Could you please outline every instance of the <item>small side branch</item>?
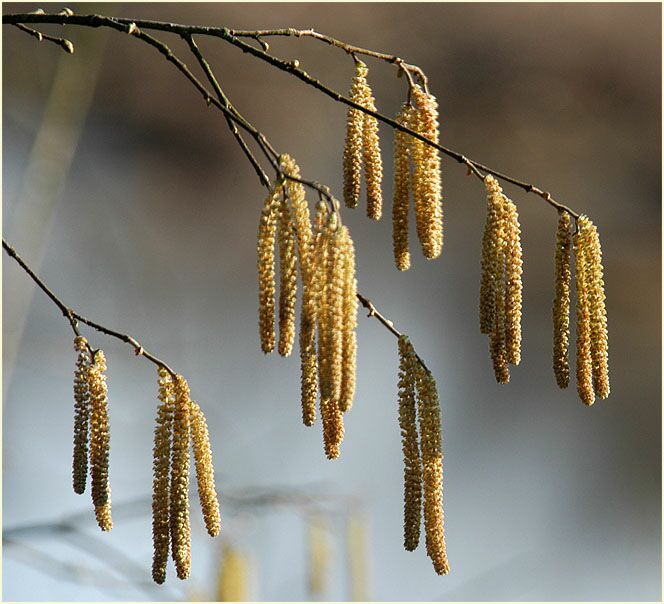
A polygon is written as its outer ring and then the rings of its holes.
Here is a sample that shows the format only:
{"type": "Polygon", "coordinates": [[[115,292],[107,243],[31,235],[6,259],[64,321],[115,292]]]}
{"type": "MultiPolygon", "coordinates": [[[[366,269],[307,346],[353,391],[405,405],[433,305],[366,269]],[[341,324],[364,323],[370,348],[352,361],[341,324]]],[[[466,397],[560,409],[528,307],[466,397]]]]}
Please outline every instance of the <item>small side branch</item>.
{"type": "Polygon", "coordinates": [[[43,33],[19,23],[12,24],[22,31],[35,38],[40,42],[44,40],[51,42],[59,46],[69,54],[74,54],[74,46],[72,42],[64,38],[56,37],[43,33]]]}

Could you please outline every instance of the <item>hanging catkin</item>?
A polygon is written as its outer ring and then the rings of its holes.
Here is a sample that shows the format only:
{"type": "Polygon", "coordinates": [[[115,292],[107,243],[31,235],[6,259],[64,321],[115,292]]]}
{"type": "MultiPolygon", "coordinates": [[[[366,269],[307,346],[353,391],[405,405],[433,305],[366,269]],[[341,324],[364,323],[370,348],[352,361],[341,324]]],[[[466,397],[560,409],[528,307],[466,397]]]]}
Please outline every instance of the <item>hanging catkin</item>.
{"type": "Polygon", "coordinates": [[[93,356],[93,360],[88,372],[88,386],[90,394],[90,465],[92,500],[95,507],[95,513],[98,524],[103,531],[110,531],[113,525],[111,515],[111,505],[109,477],[109,454],[110,436],[108,414],[107,389],[105,372],[107,368],[103,351],[97,350],[93,356]]]}
{"type": "MultiPolygon", "coordinates": [[[[368,114],[364,114],[362,151],[366,182],[367,198],[367,215],[370,219],[379,220],[382,215],[382,161],[379,143],[378,122],[376,118],[368,114]]],[[[366,109],[376,111],[375,99],[367,82],[362,103],[366,109]]]]}
{"type": "Polygon", "coordinates": [[[259,328],[261,347],[264,353],[269,353],[273,351],[275,343],[274,323],[275,319],[275,254],[274,249],[276,236],[278,213],[278,206],[281,194],[281,185],[276,185],[270,191],[266,199],[261,213],[258,232],[257,253],[258,276],[259,282],[259,328]]]}
{"type": "MultiPolygon", "coordinates": [[[[408,241],[408,234],[409,228],[408,219],[410,187],[410,145],[409,141],[412,137],[396,129],[394,147],[394,179],[392,212],[393,246],[396,268],[401,271],[409,270],[411,262],[408,241]]],[[[395,120],[401,125],[410,127],[413,110],[409,103],[404,103],[395,120]]]]}
{"type": "Polygon", "coordinates": [[[403,335],[398,340],[400,366],[399,371],[398,393],[399,403],[399,423],[401,432],[404,463],[404,546],[406,550],[413,551],[419,543],[422,507],[422,472],[417,424],[416,400],[415,395],[415,382],[417,370],[415,353],[407,336],[403,335]]]}
{"type": "Polygon", "coordinates": [[[90,396],[88,384],[88,373],[90,362],[90,358],[87,346],[87,340],[81,336],[77,336],[74,340],[74,348],[78,353],[74,378],[74,440],[72,474],[74,492],[81,494],[85,491],[88,469],[88,451],[90,408],[90,396]]]}
{"type": "Polygon", "coordinates": [[[505,317],[505,344],[507,361],[512,364],[519,365],[521,356],[521,326],[522,304],[522,250],[520,236],[520,227],[516,205],[510,200],[506,198],[505,203],[507,233],[506,234],[506,284],[505,317]]]}
{"type": "Polygon", "coordinates": [[[282,196],[278,208],[278,233],[280,264],[279,328],[279,337],[278,350],[280,355],[285,357],[291,354],[295,336],[295,311],[297,284],[296,244],[293,223],[290,210],[287,201],[285,190],[282,190],[282,196]]]}
{"type": "Polygon", "coordinates": [[[342,412],[346,412],[351,408],[355,392],[356,382],[357,344],[356,334],[358,305],[357,296],[357,285],[355,273],[355,256],[354,245],[346,226],[341,226],[339,234],[343,268],[343,310],[342,323],[343,327],[342,338],[342,368],[339,407],[342,412]]]}
{"type": "Polygon", "coordinates": [[[197,403],[191,401],[190,405],[191,413],[191,439],[194,456],[198,491],[200,503],[205,524],[208,534],[213,537],[219,535],[221,528],[221,521],[218,500],[216,490],[210,442],[205,416],[197,403]]]}
{"type": "Polygon", "coordinates": [[[560,210],[556,239],[555,268],[555,296],[553,306],[553,329],[554,333],[553,368],[557,383],[560,388],[566,388],[569,384],[569,364],[568,355],[570,331],[570,281],[571,277],[570,260],[572,233],[572,225],[570,216],[567,212],[560,210]]]}
{"type": "Polygon", "coordinates": [[[590,309],[589,276],[589,263],[587,255],[587,230],[581,226],[573,239],[576,270],[577,312],[576,341],[576,364],[577,388],[580,398],[587,405],[594,404],[595,396],[592,381],[591,332],[590,309]]]}
{"type": "Polygon", "coordinates": [[[160,403],[157,412],[153,451],[153,488],[152,511],[153,552],[152,578],[156,583],[161,584],[165,581],[170,542],[169,504],[171,439],[173,425],[174,399],[174,385],[171,375],[163,368],[159,368],[158,374],[159,398],[160,403]]]}
{"type": "Polygon", "coordinates": [[[191,559],[191,535],[188,492],[189,486],[189,450],[191,406],[189,386],[185,378],[178,374],[175,380],[175,396],[173,426],[173,434],[171,462],[170,511],[171,545],[172,556],[176,566],[177,576],[181,579],[189,578],[191,559]]]}

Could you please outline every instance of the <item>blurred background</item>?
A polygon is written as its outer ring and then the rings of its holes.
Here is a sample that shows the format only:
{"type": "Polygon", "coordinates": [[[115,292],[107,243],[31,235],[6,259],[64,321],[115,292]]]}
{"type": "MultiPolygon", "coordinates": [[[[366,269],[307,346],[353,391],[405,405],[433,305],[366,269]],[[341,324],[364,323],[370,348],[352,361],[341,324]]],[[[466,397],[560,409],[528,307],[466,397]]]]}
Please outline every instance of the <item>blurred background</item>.
{"type": "MultiPolygon", "coordinates": [[[[440,103],[441,142],[481,162],[538,185],[594,220],[602,237],[610,336],[611,397],[587,409],[574,390],[559,391],[551,370],[551,310],[556,212],[538,198],[506,185],[520,211],[524,253],[523,355],[507,386],[496,385],[477,316],[485,189],[458,164],[444,161],[446,235],[443,256],[430,263],[415,252],[412,270],[400,275],[393,266],[390,222],[392,131],[381,125],[387,216],[379,225],[366,220],[363,209],[343,212],[356,242],[359,288],[408,335],[437,377],[442,407],[445,466],[445,518],[451,573],[437,577],[422,547],[412,554],[402,547],[402,459],[396,400],[396,340],[374,320],[359,318],[358,391],[348,417],[341,458],[331,463],[323,455],[320,425],[306,429],[300,422],[298,359],[262,355],[257,332],[255,235],[264,192],[219,114],[152,47],[113,31],[44,25],[41,30],[71,39],[77,51],[71,56],[10,26],[3,26],[3,234],[66,303],[93,320],[132,335],[186,376],[208,419],[222,507],[223,535],[213,540],[206,535],[194,497],[192,579],[180,583],[171,567],[165,587],[151,585],[151,449],[156,400],[156,371],[124,344],[84,328],[84,334],[107,354],[111,433],[111,474],[115,529],[101,536],[95,525],[90,500],[71,491],[72,379],[75,358],[69,324],[10,258],[3,254],[3,596],[5,600],[217,600],[234,580],[233,597],[257,600],[661,600],[661,6],[657,4],[307,4],[69,4],[77,14],[98,13],[237,28],[310,27],[357,45],[398,55],[423,68],[440,103]]],[[[216,39],[198,40],[232,101],[280,150],[295,156],[305,176],[328,184],[340,196],[345,109],[313,89],[216,39]]],[[[309,39],[270,39],[270,49],[341,92],[348,92],[354,64],[343,52],[309,39]]],[[[369,59],[370,79],[380,112],[393,116],[406,95],[406,84],[389,65],[369,59]]],[[[181,39],[160,35],[192,68],[196,67],[181,39]]],[[[3,13],[32,11],[38,5],[3,3],[3,13]]]]}

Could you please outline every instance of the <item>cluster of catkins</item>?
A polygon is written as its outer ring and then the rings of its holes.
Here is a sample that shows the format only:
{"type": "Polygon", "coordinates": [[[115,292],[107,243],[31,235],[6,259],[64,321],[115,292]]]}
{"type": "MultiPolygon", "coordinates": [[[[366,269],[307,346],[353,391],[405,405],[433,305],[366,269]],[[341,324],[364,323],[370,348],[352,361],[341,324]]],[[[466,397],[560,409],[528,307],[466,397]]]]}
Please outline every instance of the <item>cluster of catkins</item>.
{"type": "Polygon", "coordinates": [[[153,500],[152,504],[153,546],[154,551],[152,573],[154,581],[160,584],[165,581],[169,547],[179,579],[188,579],[191,562],[191,532],[189,506],[189,471],[190,465],[189,450],[190,442],[193,450],[199,498],[207,531],[213,537],[219,535],[221,527],[219,507],[215,484],[210,443],[205,417],[198,404],[191,400],[187,380],[180,375],[172,376],[165,368],[159,368],[159,405],[157,413],[153,453],[153,500]]]}
{"type": "Polygon", "coordinates": [[[443,485],[443,464],[440,407],[436,384],[430,372],[424,368],[417,356],[407,336],[402,335],[398,341],[400,363],[399,376],[399,422],[401,430],[404,462],[404,545],[406,550],[413,551],[418,547],[423,510],[427,552],[437,573],[443,575],[450,571],[446,552],[444,530],[444,517],[442,505],[443,485]]]}
{"type": "Polygon", "coordinates": [[[295,337],[295,310],[298,264],[303,289],[300,320],[301,396],[303,423],[310,427],[316,419],[316,403],[319,394],[325,453],[330,460],[338,457],[344,432],[343,413],[350,409],[355,392],[357,307],[354,246],[348,228],[341,224],[338,212],[320,201],[312,227],[303,185],[295,179],[300,177],[298,166],[285,154],[281,159],[282,178],[273,185],[264,203],[258,230],[259,328],[262,351],[266,353],[273,352],[275,345],[275,300],[276,296],[275,243],[279,246],[279,331],[278,352],[285,357],[291,353],[295,337]]]}
{"type": "Polygon", "coordinates": [[[91,490],[97,523],[103,531],[110,531],[113,526],[111,511],[111,493],[109,479],[109,453],[110,437],[108,411],[106,375],[106,362],[103,350],[91,351],[85,337],[77,336],[74,340],[74,347],[78,354],[74,379],[74,397],[75,405],[74,428],[73,474],[73,489],[79,495],[85,491],[89,466],[91,482],[91,490]]]}
{"type": "Polygon", "coordinates": [[[503,194],[498,182],[492,175],[487,175],[484,180],[487,193],[487,215],[482,243],[480,300],[479,311],[481,332],[489,336],[489,346],[496,380],[502,384],[510,382],[509,364],[519,365],[521,354],[522,266],[522,252],[520,238],[520,228],[517,210],[515,204],[503,194]]]}
{"type": "MultiPolygon", "coordinates": [[[[407,270],[410,266],[410,255],[408,243],[408,216],[411,191],[415,209],[417,235],[424,255],[428,259],[438,258],[442,250],[443,240],[443,212],[441,186],[440,154],[437,149],[406,133],[396,130],[394,148],[394,188],[392,213],[394,258],[398,270],[407,270]]],[[[346,138],[343,157],[344,195],[346,206],[352,208],[357,206],[360,196],[362,166],[365,173],[368,217],[377,220],[382,216],[382,164],[378,135],[378,122],[376,118],[352,107],[347,112],[346,138]]],[[[412,130],[435,143],[439,142],[438,104],[435,97],[422,89],[419,85],[413,84],[410,91],[410,100],[403,105],[396,119],[399,124],[412,130]]],[[[363,62],[356,60],[356,74],[349,94],[350,100],[372,111],[376,110],[375,101],[367,80],[368,68],[363,62]]]]}
{"type": "Polygon", "coordinates": [[[592,405],[596,396],[603,399],[607,398],[610,392],[608,369],[608,336],[601,248],[597,229],[587,217],[582,215],[577,222],[577,232],[573,236],[571,217],[566,211],[560,210],[556,241],[555,270],[555,295],[553,309],[554,339],[553,366],[557,383],[563,389],[569,385],[569,366],[568,355],[570,332],[569,328],[571,266],[571,251],[573,246],[576,265],[577,316],[576,321],[576,365],[577,387],[580,398],[587,405],[592,405]]]}

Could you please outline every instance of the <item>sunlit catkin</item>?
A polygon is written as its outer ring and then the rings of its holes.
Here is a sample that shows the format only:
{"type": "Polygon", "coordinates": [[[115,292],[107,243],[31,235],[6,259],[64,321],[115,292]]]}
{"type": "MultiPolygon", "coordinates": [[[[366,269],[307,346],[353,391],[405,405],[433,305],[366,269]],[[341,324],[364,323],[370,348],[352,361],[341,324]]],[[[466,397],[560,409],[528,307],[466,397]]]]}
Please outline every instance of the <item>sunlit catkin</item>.
{"type": "Polygon", "coordinates": [[[110,435],[108,413],[107,388],[105,372],[107,368],[104,352],[98,349],[94,354],[92,363],[88,371],[88,386],[90,394],[90,462],[91,484],[92,498],[98,524],[103,531],[108,531],[112,530],[111,505],[111,493],[109,481],[109,455],[110,435]]]}
{"type": "Polygon", "coordinates": [[[433,562],[434,570],[441,575],[449,573],[449,567],[445,544],[443,504],[443,464],[440,407],[436,384],[432,375],[419,364],[416,385],[421,446],[424,505],[423,504],[427,554],[433,562]]]}
{"type": "MultiPolygon", "coordinates": [[[[413,193],[418,236],[424,257],[431,260],[441,254],[443,242],[443,223],[442,184],[440,164],[440,154],[437,149],[420,141],[413,142],[413,193]]],[[[438,103],[434,96],[423,91],[421,87],[417,85],[411,88],[411,96],[417,107],[416,115],[411,120],[411,128],[434,143],[439,143],[438,103]]]]}
{"type": "MultiPolygon", "coordinates": [[[[363,131],[362,152],[366,183],[367,199],[367,215],[370,219],[379,220],[382,215],[382,161],[379,140],[379,130],[377,118],[364,113],[363,131]]],[[[366,109],[377,111],[372,91],[367,82],[361,103],[366,109]]]]}
{"type": "Polygon", "coordinates": [[[217,588],[217,601],[222,602],[226,601],[233,602],[238,602],[249,601],[249,562],[244,554],[232,547],[227,545],[223,550],[217,588]]]}
{"type": "Polygon", "coordinates": [[[502,190],[497,180],[492,175],[487,175],[484,180],[487,193],[487,213],[482,242],[480,300],[479,306],[480,328],[481,333],[490,334],[494,324],[496,300],[496,288],[498,280],[502,279],[503,269],[500,261],[502,235],[500,230],[503,207],[503,199],[502,190]]]}
{"type": "Polygon", "coordinates": [[[416,410],[415,385],[418,362],[411,344],[407,336],[403,335],[398,339],[399,355],[399,377],[398,388],[399,410],[399,422],[401,433],[404,464],[404,546],[406,550],[413,551],[419,543],[422,508],[422,472],[416,410]]]}
{"type": "Polygon", "coordinates": [[[341,248],[343,268],[343,305],[342,324],[343,328],[342,337],[342,369],[339,407],[342,412],[348,411],[352,406],[356,385],[357,343],[356,333],[358,304],[357,297],[357,284],[355,270],[355,256],[354,245],[347,227],[343,225],[340,230],[341,248]]]}
{"type": "Polygon", "coordinates": [[[77,494],[81,494],[85,491],[88,469],[88,451],[90,408],[90,396],[88,384],[88,373],[90,362],[90,358],[87,346],[87,340],[81,336],[77,336],[74,340],[74,348],[78,353],[74,378],[74,439],[72,473],[73,489],[77,494]]]}
{"type": "Polygon", "coordinates": [[[576,349],[576,362],[577,390],[582,401],[587,405],[593,405],[595,396],[592,380],[591,331],[590,304],[590,275],[588,253],[588,232],[582,223],[573,239],[575,262],[577,302],[576,349]]]}
{"type": "Polygon", "coordinates": [[[170,542],[170,532],[169,509],[171,439],[173,423],[174,401],[174,386],[172,377],[166,369],[160,368],[158,372],[159,402],[154,433],[153,460],[153,488],[152,511],[153,555],[152,574],[153,580],[160,585],[165,581],[170,542]]]}
{"type": "Polygon", "coordinates": [[[185,378],[178,374],[175,379],[175,395],[171,460],[170,511],[171,550],[178,577],[182,579],[188,578],[190,572],[191,558],[191,534],[188,491],[189,487],[189,450],[191,406],[189,386],[185,378]]]}
{"type": "Polygon", "coordinates": [[[309,578],[309,594],[312,600],[321,598],[324,594],[327,583],[329,572],[329,562],[331,551],[330,552],[329,536],[322,517],[318,515],[313,515],[308,520],[307,526],[308,538],[309,578]]]}
{"type": "MultiPolygon", "coordinates": [[[[343,157],[344,197],[345,205],[350,208],[357,207],[361,191],[361,176],[365,114],[361,111],[350,106],[347,113],[346,128],[346,136],[343,157]]],[[[360,61],[356,61],[356,73],[349,94],[350,100],[364,107],[364,99],[367,85],[366,78],[368,72],[367,65],[360,61]]]]}
{"type": "Polygon", "coordinates": [[[522,295],[522,250],[520,236],[520,227],[516,205],[510,200],[505,197],[506,225],[506,239],[505,244],[506,248],[505,269],[506,274],[505,311],[505,345],[507,361],[512,364],[519,365],[521,357],[521,337],[522,295]]]}
{"type": "Polygon", "coordinates": [[[273,351],[275,343],[274,323],[275,319],[275,244],[278,214],[278,206],[281,195],[281,186],[277,185],[271,190],[266,199],[261,213],[258,232],[257,253],[257,262],[259,286],[259,330],[261,347],[265,354],[273,351]]]}
{"type": "Polygon", "coordinates": [[[297,271],[296,242],[291,214],[284,191],[278,210],[278,233],[280,265],[279,326],[279,334],[278,351],[281,356],[287,356],[291,354],[295,336],[295,312],[297,285],[297,271]]]}
{"type": "MultiPolygon", "coordinates": [[[[395,263],[398,270],[403,271],[410,269],[411,261],[408,240],[409,225],[408,220],[410,188],[410,144],[408,139],[413,138],[398,130],[395,130],[394,149],[394,178],[392,215],[393,247],[395,263]]],[[[409,127],[413,110],[409,103],[404,103],[396,119],[399,124],[409,127]]]]}
{"type": "Polygon", "coordinates": [[[553,306],[553,329],[554,333],[553,356],[553,368],[557,384],[561,388],[566,388],[569,384],[569,367],[570,309],[570,281],[571,277],[570,262],[572,235],[572,223],[569,213],[560,210],[556,239],[555,266],[555,296],[553,306]]]}

